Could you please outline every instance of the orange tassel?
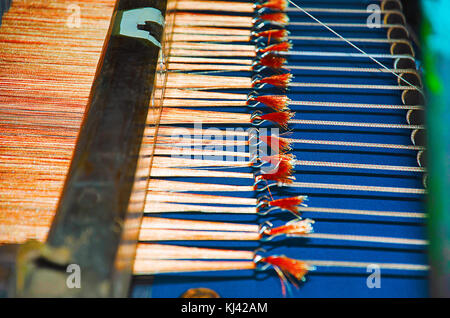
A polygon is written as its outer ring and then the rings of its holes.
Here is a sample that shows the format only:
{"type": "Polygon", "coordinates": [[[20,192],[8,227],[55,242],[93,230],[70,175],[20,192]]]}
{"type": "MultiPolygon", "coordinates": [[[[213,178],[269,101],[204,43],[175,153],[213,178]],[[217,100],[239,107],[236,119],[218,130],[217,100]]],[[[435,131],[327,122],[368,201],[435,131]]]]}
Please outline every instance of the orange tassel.
{"type": "Polygon", "coordinates": [[[269,8],[274,10],[285,11],[285,10],[287,6],[287,2],[284,0],[270,0],[260,5],[257,5],[256,8],[259,9],[264,7],[265,8],[269,8]]]}
{"type": "Polygon", "coordinates": [[[280,152],[281,153],[283,153],[291,150],[290,143],[287,139],[280,137],[272,135],[273,136],[260,136],[260,140],[261,140],[265,143],[271,148],[280,152]]]}
{"type": "Polygon", "coordinates": [[[288,73],[283,74],[279,75],[274,75],[269,77],[263,78],[259,80],[255,81],[255,84],[262,84],[264,83],[272,85],[278,87],[282,88],[286,88],[287,86],[290,82],[292,78],[292,74],[288,73]]]}
{"type": "Polygon", "coordinates": [[[286,13],[268,13],[268,14],[264,14],[259,17],[263,20],[265,20],[275,22],[279,24],[286,25],[289,23],[289,19],[286,13]]]}
{"type": "Polygon", "coordinates": [[[288,36],[288,31],[283,29],[275,29],[273,30],[268,30],[257,33],[256,36],[260,37],[264,37],[278,41],[286,41],[288,36]]]}
{"type": "Polygon", "coordinates": [[[281,128],[286,129],[288,128],[288,124],[289,120],[293,117],[295,113],[286,111],[282,112],[277,112],[271,113],[256,117],[254,117],[261,120],[265,120],[278,124],[281,128]]]}
{"type": "Polygon", "coordinates": [[[315,221],[308,219],[304,219],[306,220],[300,220],[293,222],[289,223],[285,225],[270,229],[269,229],[263,233],[269,236],[275,236],[284,234],[287,235],[299,235],[308,234],[312,232],[313,230],[312,225],[315,221]]]}
{"type": "Polygon", "coordinates": [[[265,180],[270,180],[287,184],[291,184],[295,178],[293,177],[292,176],[293,169],[293,165],[292,161],[284,160],[283,160],[279,162],[279,163],[274,169],[267,173],[262,174],[256,177],[256,181],[258,181],[262,179],[265,180]]]}
{"type": "Polygon", "coordinates": [[[283,95],[267,95],[265,96],[260,96],[255,98],[255,100],[269,107],[278,112],[289,110],[288,105],[290,100],[287,96],[283,95]]]}
{"type": "Polygon", "coordinates": [[[258,64],[264,66],[269,67],[274,69],[278,69],[283,68],[286,62],[286,59],[281,57],[278,57],[272,54],[267,54],[267,55],[261,58],[258,64]]]}
{"type": "Polygon", "coordinates": [[[305,275],[307,274],[310,269],[310,267],[304,262],[283,256],[270,256],[262,259],[261,261],[271,265],[274,267],[278,268],[284,273],[282,274],[287,274],[292,276],[299,281],[303,280],[305,275]]]}
{"type": "Polygon", "coordinates": [[[292,48],[292,44],[289,42],[285,41],[285,42],[278,43],[270,45],[264,48],[259,50],[259,52],[264,53],[269,52],[273,52],[288,51],[292,48]]]}
{"type": "Polygon", "coordinates": [[[294,197],[286,198],[274,200],[269,202],[268,205],[273,207],[276,206],[281,208],[282,209],[287,210],[296,215],[300,214],[299,213],[299,209],[298,207],[303,204],[307,197],[305,196],[298,196],[294,197]]]}

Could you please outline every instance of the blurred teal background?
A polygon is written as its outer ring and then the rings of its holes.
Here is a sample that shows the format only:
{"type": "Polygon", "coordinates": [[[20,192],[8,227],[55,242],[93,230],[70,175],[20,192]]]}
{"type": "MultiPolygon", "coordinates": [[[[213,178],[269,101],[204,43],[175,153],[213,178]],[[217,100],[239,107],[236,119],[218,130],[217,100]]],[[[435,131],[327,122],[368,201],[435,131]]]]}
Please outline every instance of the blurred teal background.
{"type": "Polygon", "coordinates": [[[449,111],[450,105],[450,0],[422,0],[422,37],[424,76],[427,98],[427,113],[429,173],[428,188],[429,192],[428,199],[429,230],[430,244],[429,255],[432,268],[431,273],[431,296],[440,297],[450,297],[450,166],[450,115],[449,111]]]}

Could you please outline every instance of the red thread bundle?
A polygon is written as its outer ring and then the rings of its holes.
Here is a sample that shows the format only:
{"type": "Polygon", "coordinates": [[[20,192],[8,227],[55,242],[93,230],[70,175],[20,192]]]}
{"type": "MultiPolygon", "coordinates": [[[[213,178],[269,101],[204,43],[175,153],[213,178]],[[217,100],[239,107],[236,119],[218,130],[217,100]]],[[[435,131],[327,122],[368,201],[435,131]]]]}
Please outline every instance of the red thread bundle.
{"type": "Polygon", "coordinates": [[[281,128],[286,129],[288,128],[288,123],[290,119],[294,116],[294,112],[283,111],[285,112],[276,112],[262,115],[257,117],[258,119],[262,120],[266,120],[275,123],[281,127],[281,128]]]}
{"type": "Polygon", "coordinates": [[[280,137],[273,135],[269,136],[260,136],[260,140],[267,144],[269,147],[277,151],[279,151],[279,153],[284,153],[291,150],[290,141],[285,138],[280,137]]]}
{"type": "Polygon", "coordinates": [[[268,1],[260,5],[257,5],[256,7],[257,9],[265,7],[265,8],[269,8],[274,10],[285,11],[285,10],[287,6],[287,2],[284,0],[268,0],[268,1]]]}
{"type": "Polygon", "coordinates": [[[261,179],[274,181],[283,183],[287,184],[291,184],[295,178],[293,177],[292,176],[293,169],[293,165],[292,161],[287,160],[283,160],[279,162],[279,163],[275,168],[270,171],[271,172],[260,174],[262,175],[257,176],[256,181],[257,181],[261,179]]]}
{"type": "Polygon", "coordinates": [[[272,52],[288,51],[292,48],[292,44],[289,42],[285,41],[285,42],[278,43],[270,45],[264,48],[259,50],[261,53],[272,52]]]}
{"type": "Polygon", "coordinates": [[[264,14],[259,17],[263,20],[271,21],[275,22],[279,24],[285,25],[289,23],[289,19],[287,15],[284,13],[267,13],[269,14],[264,14]]]}
{"type": "Polygon", "coordinates": [[[283,256],[268,256],[270,257],[263,258],[262,261],[277,267],[283,271],[288,273],[294,277],[298,280],[302,280],[308,271],[310,267],[304,262],[283,256]]]}
{"type": "Polygon", "coordinates": [[[286,41],[288,36],[288,31],[284,29],[274,29],[272,30],[268,30],[257,33],[256,36],[260,37],[264,37],[278,41],[286,41]]]}
{"type": "Polygon", "coordinates": [[[272,54],[268,54],[266,55],[260,59],[258,64],[261,65],[275,69],[278,69],[283,68],[286,62],[286,59],[281,57],[276,56],[272,54]]]}
{"type": "Polygon", "coordinates": [[[263,233],[269,236],[273,236],[285,234],[286,235],[299,235],[308,234],[312,232],[313,230],[311,225],[315,222],[309,219],[304,219],[306,220],[299,220],[285,225],[270,229],[267,230],[263,233]]]}
{"type": "Polygon", "coordinates": [[[278,207],[285,210],[289,211],[294,214],[298,215],[299,213],[299,206],[303,204],[306,198],[306,196],[298,196],[294,197],[286,198],[274,200],[269,202],[268,205],[272,207],[278,207]]]}
{"type": "Polygon", "coordinates": [[[289,109],[288,106],[290,100],[287,96],[283,95],[268,95],[264,96],[259,96],[253,99],[269,107],[278,112],[284,111],[289,109]]]}
{"type": "Polygon", "coordinates": [[[285,73],[285,74],[269,76],[256,81],[255,83],[258,84],[262,84],[264,83],[272,85],[278,87],[282,88],[286,88],[287,86],[290,82],[292,78],[292,74],[288,73],[285,73]]]}
{"type": "Polygon", "coordinates": [[[261,261],[266,263],[272,265],[275,270],[280,278],[282,286],[283,295],[286,295],[286,291],[285,284],[287,281],[291,282],[294,286],[298,288],[298,286],[295,281],[300,281],[304,280],[304,276],[307,274],[310,269],[307,263],[297,260],[288,258],[284,256],[270,256],[262,259],[261,261]]]}
{"type": "Polygon", "coordinates": [[[260,96],[249,99],[252,101],[257,101],[269,107],[278,112],[284,111],[289,109],[288,105],[290,100],[287,96],[283,95],[267,95],[263,96],[260,96]]]}

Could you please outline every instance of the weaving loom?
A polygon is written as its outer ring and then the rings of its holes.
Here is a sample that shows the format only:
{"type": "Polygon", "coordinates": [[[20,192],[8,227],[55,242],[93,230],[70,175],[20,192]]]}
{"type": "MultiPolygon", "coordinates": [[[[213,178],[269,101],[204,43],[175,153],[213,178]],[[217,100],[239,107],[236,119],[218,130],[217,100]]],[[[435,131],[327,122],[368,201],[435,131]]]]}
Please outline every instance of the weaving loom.
{"type": "Polygon", "coordinates": [[[223,297],[422,297],[428,296],[428,269],[424,200],[426,181],[422,80],[415,63],[415,48],[410,38],[400,1],[359,0],[325,1],[250,1],[168,0],[37,1],[15,0],[3,18],[0,30],[0,172],[0,236],[8,277],[14,277],[14,295],[178,297],[191,288],[209,288],[223,297]],[[81,265],[82,289],[65,289],[67,264],[81,265]],[[370,4],[379,6],[380,24],[369,28],[370,4]],[[378,268],[381,273],[381,288],[369,286],[368,277],[378,268]]]}

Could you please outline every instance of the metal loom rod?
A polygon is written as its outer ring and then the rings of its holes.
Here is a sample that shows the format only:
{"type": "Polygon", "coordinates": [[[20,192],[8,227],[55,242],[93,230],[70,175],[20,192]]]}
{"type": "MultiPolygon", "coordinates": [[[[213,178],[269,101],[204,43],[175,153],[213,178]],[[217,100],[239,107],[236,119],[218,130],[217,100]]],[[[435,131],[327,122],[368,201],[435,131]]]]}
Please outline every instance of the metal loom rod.
{"type": "MultiPolygon", "coordinates": [[[[424,146],[414,145],[392,144],[373,143],[363,142],[353,142],[333,140],[305,139],[282,138],[282,140],[292,144],[307,144],[318,145],[339,146],[348,147],[369,148],[396,149],[418,151],[426,150],[424,146]]],[[[229,152],[225,153],[220,151],[205,150],[205,155],[233,155],[241,157],[250,157],[249,153],[233,152],[229,152]]],[[[165,149],[172,149],[174,155],[178,155],[186,154],[186,155],[192,151],[192,155],[201,155],[201,152],[197,149],[184,150],[176,147],[165,147],[165,149]]],[[[189,139],[185,140],[183,139],[181,144],[177,146],[184,145],[196,145],[201,144],[201,141],[197,139],[189,139]],[[192,143],[188,142],[192,141],[192,143]]],[[[207,140],[203,139],[206,145],[212,142],[216,142],[217,146],[226,144],[221,139],[207,140]]],[[[170,152],[166,153],[167,154],[173,154],[170,152]]],[[[180,140],[179,138],[174,140],[180,140]]],[[[248,144],[247,140],[246,144],[248,144]]]]}
{"type": "Polygon", "coordinates": [[[332,240],[340,240],[358,242],[362,242],[371,243],[369,242],[378,243],[399,244],[424,246],[428,245],[428,240],[414,239],[390,237],[370,236],[354,235],[330,234],[326,233],[310,233],[312,234],[302,235],[303,234],[297,235],[307,238],[323,239],[332,240]]]}
{"type": "MultiPolygon", "coordinates": [[[[248,63],[242,64],[235,63],[235,59],[217,59],[218,62],[227,63],[229,60],[229,64],[212,64],[212,59],[205,58],[204,61],[200,58],[192,58],[186,57],[185,59],[186,63],[168,63],[168,71],[223,71],[241,71],[249,72],[253,70],[251,65],[252,60],[248,59],[248,63]],[[200,64],[189,63],[189,62],[204,62],[200,64]]],[[[282,66],[283,69],[290,70],[304,70],[320,72],[331,72],[354,73],[388,73],[395,72],[400,74],[407,73],[411,73],[415,74],[417,70],[411,69],[389,69],[357,67],[335,67],[319,66],[297,65],[287,65],[282,66]]],[[[365,74],[361,74],[362,77],[365,74]]]]}
{"type": "MultiPolygon", "coordinates": [[[[175,42],[184,40],[180,35],[184,35],[187,41],[192,41],[194,37],[190,37],[187,35],[204,36],[207,42],[208,40],[210,36],[217,36],[217,41],[221,40],[228,41],[236,41],[249,42],[252,35],[259,36],[263,36],[267,37],[272,33],[276,34],[275,38],[279,39],[280,35],[282,39],[302,40],[300,39],[313,40],[342,41],[342,39],[336,38],[317,36],[290,36],[287,30],[282,31],[280,30],[272,30],[257,32],[251,31],[252,26],[245,28],[237,28],[235,27],[225,28],[210,26],[184,26],[176,25],[173,29],[174,36],[171,40],[175,42]]],[[[382,43],[386,42],[387,43],[397,42],[402,43],[409,44],[409,41],[402,39],[374,38],[355,38],[354,41],[373,41],[382,43]]],[[[398,28],[405,28],[404,26],[398,25],[398,28]]],[[[202,41],[203,37],[200,37],[198,41],[202,41]]],[[[213,42],[215,38],[210,38],[213,42]]],[[[320,25],[317,22],[316,25],[320,25]]]]}
{"type": "MultiPolygon", "coordinates": [[[[255,207],[249,207],[245,208],[239,207],[217,206],[205,205],[198,205],[177,203],[159,202],[151,202],[145,209],[145,213],[171,213],[175,212],[178,213],[189,212],[212,213],[226,213],[249,214],[256,214],[258,213],[255,207]]],[[[347,209],[328,208],[320,207],[306,207],[302,206],[299,207],[300,213],[306,212],[323,213],[334,214],[357,215],[385,217],[412,218],[419,219],[423,219],[427,217],[424,213],[414,212],[381,211],[369,210],[347,209]]]]}
{"type": "MultiPolygon", "coordinates": [[[[365,38],[353,38],[351,37],[346,39],[352,42],[369,43],[402,43],[409,44],[409,41],[405,40],[397,39],[387,39],[365,38]]],[[[339,42],[343,41],[342,39],[338,38],[329,37],[313,36],[290,36],[290,35],[286,37],[289,40],[315,41],[339,42]]]]}
{"type": "MultiPolygon", "coordinates": [[[[197,74],[179,73],[169,72],[166,86],[170,88],[181,89],[215,89],[231,89],[235,88],[246,89],[252,89],[254,85],[250,77],[236,76],[198,75],[197,74]]],[[[382,85],[360,84],[345,84],[331,83],[291,82],[289,77],[282,80],[285,81],[282,85],[288,87],[313,88],[325,88],[348,89],[381,90],[399,90],[403,91],[408,90],[416,90],[416,87],[409,85],[404,86],[398,85],[382,85]]],[[[265,79],[263,78],[256,82],[264,83],[265,79]]],[[[267,77],[269,80],[273,77],[267,77]]]]}
{"type": "MultiPolygon", "coordinates": [[[[183,57],[174,56],[169,58],[168,69],[169,71],[180,70],[219,70],[223,68],[227,69],[228,68],[245,71],[251,71],[252,69],[253,59],[229,59],[219,58],[183,57]]],[[[285,59],[278,57],[273,57],[282,65],[281,68],[285,68],[291,70],[304,70],[323,71],[344,72],[367,73],[388,73],[392,72],[403,73],[417,73],[416,69],[389,69],[370,67],[345,67],[323,66],[299,65],[286,65],[285,59]]]]}
{"type": "MultiPolygon", "coordinates": [[[[221,37],[234,36],[240,36],[244,37],[248,40],[252,33],[253,24],[250,24],[246,27],[235,26],[231,24],[229,25],[233,27],[200,26],[182,25],[178,24],[173,27],[173,34],[185,34],[208,35],[217,35],[221,37]]],[[[349,27],[369,29],[367,24],[348,23],[328,23],[329,26],[342,27],[349,27]]],[[[318,22],[289,22],[289,26],[314,26],[323,27],[318,22]]],[[[390,28],[403,29],[406,33],[407,31],[405,26],[401,24],[381,24],[378,26],[385,28],[390,28]]],[[[191,17],[197,21],[202,19],[197,19],[196,14],[191,17]]],[[[211,22],[218,16],[211,16],[211,22]]],[[[295,39],[297,37],[292,35],[291,39],[295,39]]],[[[400,39],[396,39],[404,43],[410,43],[408,42],[404,42],[400,39]]],[[[284,32],[287,36],[289,31],[284,32]]],[[[254,33],[258,36],[258,31],[254,33]]],[[[271,29],[267,32],[273,32],[271,29]]],[[[388,40],[386,39],[378,39],[381,40],[388,40]]]]}
{"type": "Polygon", "coordinates": [[[307,219],[301,220],[295,220],[279,227],[262,227],[257,225],[217,222],[172,219],[166,218],[144,217],[141,228],[140,237],[141,241],[201,240],[260,240],[266,237],[270,238],[280,235],[286,235],[290,237],[300,237],[333,240],[340,240],[357,242],[399,244],[412,245],[426,245],[429,243],[425,240],[394,237],[373,236],[346,234],[316,233],[312,233],[312,229],[311,225],[313,221],[307,219]]]}
{"type": "MultiPolygon", "coordinates": [[[[177,10],[185,10],[186,11],[190,10],[219,11],[238,12],[245,13],[254,13],[254,4],[250,2],[242,2],[220,1],[211,1],[205,0],[199,1],[183,0],[179,0],[177,6],[177,10]]],[[[372,14],[365,9],[341,8],[321,8],[309,7],[304,9],[312,12],[333,13],[340,14],[345,13],[354,14],[368,15],[372,14]]],[[[398,13],[398,10],[380,10],[380,13],[384,14],[393,13],[398,13]]],[[[285,12],[299,12],[295,8],[288,7],[284,8],[285,12]]]]}
{"type": "Polygon", "coordinates": [[[311,120],[289,119],[289,123],[293,124],[312,125],[330,126],[353,127],[378,128],[397,129],[424,129],[423,125],[396,124],[373,123],[355,122],[328,121],[322,120],[311,120]]]}
{"type": "Polygon", "coordinates": [[[367,210],[349,209],[328,208],[320,207],[302,207],[304,206],[298,208],[302,212],[328,213],[335,214],[351,214],[355,215],[378,216],[396,217],[417,218],[426,218],[426,214],[417,212],[408,212],[386,211],[367,210]]]}
{"type": "Polygon", "coordinates": [[[420,172],[426,172],[426,168],[420,167],[389,165],[364,164],[359,163],[335,162],[315,161],[295,160],[295,165],[302,166],[325,167],[349,168],[356,169],[384,170],[395,171],[420,172]]]}
{"type": "MultiPolygon", "coordinates": [[[[246,161],[236,161],[234,157],[233,160],[216,160],[194,159],[182,158],[160,157],[154,157],[154,168],[194,167],[225,167],[229,168],[240,167],[252,167],[254,162],[246,161]]],[[[394,171],[415,172],[426,172],[426,168],[422,167],[391,165],[365,164],[361,163],[338,162],[320,161],[294,160],[293,158],[292,163],[296,166],[321,167],[336,168],[377,170],[394,171]]],[[[274,160],[277,160],[276,155],[275,156],[274,160]]],[[[189,170],[186,174],[190,174],[189,170]]]]}
{"type": "MultiPolygon", "coordinates": [[[[194,159],[186,158],[190,153],[186,151],[183,158],[178,158],[160,157],[154,161],[155,172],[151,175],[154,177],[161,176],[182,176],[183,172],[181,168],[196,168],[198,170],[186,169],[185,176],[196,177],[204,176],[210,173],[210,177],[215,177],[226,176],[228,172],[222,172],[211,170],[206,170],[210,172],[203,172],[206,169],[217,167],[228,169],[239,167],[253,167],[253,163],[249,161],[237,161],[236,158],[242,158],[243,156],[237,152],[236,156],[229,160],[214,160],[194,159]]],[[[426,168],[422,167],[391,165],[384,165],[357,163],[341,162],[319,161],[293,160],[291,160],[292,169],[295,169],[295,166],[306,167],[323,167],[330,168],[353,169],[379,170],[384,171],[397,171],[408,172],[427,173],[426,168]]],[[[238,173],[230,173],[229,177],[240,178],[249,178],[249,175],[238,173]]],[[[276,154],[273,159],[266,159],[277,162],[276,154]]],[[[278,167],[272,163],[275,170],[278,167]]],[[[216,156],[220,156],[219,152],[216,156]]]]}
{"type": "MultiPolygon", "coordinates": [[[[210,14],[202,13],[197,13],[179,12],[177,14],[177,18],[175,22],[175,27],[226,27],[235,28],[237,27],[249,29],[253,28],[253,17],[235,16],[231,20],[229,15],[210,14]]],[[[337,23],[333,22],[331,23],[327,23],[328,26],[336,28],[357,28],[368,29],[367,24],[359,23],[337,23]]],[[[321,23],[313,22],[293,21],[289,21],[286,26],[303,26],[322,27],[321,23]]],[[[408,33],[409,33],[406,27],[402,24],[389,24],[381,23],[376,27],[385,28],[399,28],[403,29],[408,33]]],[[[286,20],[288,19],[286,15],[286,20]]]]}
{"type": "MultiPolygon", "coordinates": [[[[199,31],[198,33],[191,32],[185,33],[178,32],[173,35],[172,40],[174,42],[220,42],[224,43],[237,42],[246,42],[250,41],[250,34],[246,35],[237,34],[237,35],[232,34],[234,30],[230,30],[230,34],[203,34],[199,31]]],[[[388,39],[366,38],[348,38],[346,39],[355,43],[363,43],[386,44],[398,43],[409,44],[409,41],[405,40],[397,39],[388,39]]],[[[294,36],[288,35],[283,39],[287,40],[308,41],[335,42],[344,42],[342,39],[338,38],[319,36],[294,36]]]]}
{"type": "MultiPolygon", "coordinates": [[[[171,260],[192,259],[216,260],[214,259],[253,260],[255,255],[254,252],[238,250],[226,250],[205,248],[189,247],[172,245],[140,243],[137,250],[137,260],[171,260]]],[[[380,263],[376,262],[363,262],[341,261],[315,260],[305,260],[305,262],[313,266],[320,267],[337,267],[360,268],[366,269],[369,265],[377,265],[384,269],[403,270],[426,271],[430,268],[427,265],[415,264],[380,263]]]]}
{"type": "MultiPolygon", "coordinates": [[[[177,144],[175,143],[181,140],[177,137],[171,145],[176,144],[173,146],[169,146],[169,143],[164,146],[160,146],[156,147],[155,155],[166,155],[179,157],[182,156],[217,156],[239,158],[249,158],[251,153],[235,151],[223,151],[203,149],[188,149],[176,146],[189,146],[212,143],[219,145],[225,145],[224,141],[215,139],[210,141],[206,140],[201,141],[189,139],[177,144]]],[[[365,143],[325,140],[319,140],[297,139],[287,138],[288,143],[322,145],[352,147],[373,148],[396,149],[418,151],[425,150],[423,146],[391,144],[365,143]]],[[[60,158],[70,159],[71,155],[70,149],[61,151],[57,148],[70,148],[69,145],[65,146],[59,140],[55,140],[55,144],[48,144],[53,149],[46,149],[39,150],[35,147],[28,147],[25,143],[21,143],[21,149],[14,149],[14,147],[8,147],[2,146],[3,149],[9,148],[9,153],[18,155],[23,158],[27,157],[34,158],[37,156],[47,158],[47,154],[54,154],[58,153],[60,158]]],[[[149,147],[144,140],[143,148],[149,147]]],[[[17,141],[12,141],[11,144],[17,145],[17,141]]],[[[2,143],[6,143],[3,139],[2,143]]],[[[244,144],[248,144],[247,140],[244,144]]]]}
{"type": "Polygon", "coordinates": [[[349,89],[353,89],[376,90],[413,90],[417,88],[409,86],[391,85],[382,85],[360,84],[348,84],[326,83],[316,83],[294,82],[288,83],[288,87],[316,88],[326,88],[349,89]]]}
{"type": "MultiPolygon", "coordinates": [[[[263,236],[257,232],[220,231],[216,230],[212,231],[206,230],[185,230],[181,229],[153,228],[149,229],[141,228],[140,237],[138,238],[142,241],[258,241],[264,238],[263,236]]],[[[286,234],[290,237],[301,237],[311,239],[321,239],[370,243],[398,244],[403,245],[408,245],[425,246],[429,243],[425,240],[389,237],[373,236],[347,235],[338,234],[316,233],[309,234],[286,234]]]]}
{"type": "MultiPolygon", "coordinates": [[[[227,151],[217,150],[184,148],[183,146],[199,146],[203,143],[190,143],[188,142],[177,145],[164,147],[164,152],[161,148],[157,148],[155,155],[161,155],[172,156],[172,158],[164,157],[159,157],[154,161],[159,163],[160,167],[204,167],[208,166],[225,167],[230,167],[251,166],[251,162],[243,159],[250,158],[251,153],[233,150],[227,151]],[[213,156],[219,158],[231,158],[228,160],[203,160],[203,157],[213,156]],[[194,159],[190,159],[193,155],[194,159]]],[[[319,161],[306,161],[298,160],[297,162],[293,161],[294,164],[309,166],[367,169],[418,172],[426,172],[426,168],[418,167],[387,165],[378,165],[354,163],[333,162],[319,161]]],[[[380,144],[340,142],[313,140],[298,140],[297,143],[333,145],[359,147],[370,147],[392,149],[399,149],[417,151],[421,151],[425,149],[421,146],[405,145],[403,147],[391,144],[380,144]]],[[[226,148],[225,144],[215,141],[216,145],[226,148]]],[[[328,150],[332,153],[340,150],[328,150]]],[[[192,173],[189,169],[186,173],[190,174],[192,173]]],[[[155,173],[162,173],[160,170],[155,173]]],[[[271,159],[276,161],[276,157],[271,159]]],[[[363,152],[369,154],[372,152],[363,152]]]]}
{"type": "Polygon", "coordinates": [[[308,219],[301,220],[297,219],[278,227],[270,227],[254,225],[233,223],[185,220],[162,218],[148,217],[144,217],[140,231],[140,241],[157,241],[180,240],[221,240],[256,241],[281,235],[286,235],[293,236],[303,234],[311,233],[313,221],[308,219]]]}
{"type": "Polygon", "coordinates": [[[425,147],[421,146],[412,145],[394,144],[368,143],[358,142],[337,141],[329,140],[321,140],[301,139],[285,138],[289,143],[304,144],[328,145],[337,146],[352,147],[375,148],[397,149],[410,150],[420,151],[425,149],[425,147]]]}
{"type": "MultiPolygon", "coordinates": [[[[289,51],[278,51],[277,53],[281,55],[302,56],[326,57],[334,57],[355,58],[363,58],[368,56],[362,53],[340,52],[335,52],[313,51],[301,51],[291,50],[289,51]]],[[[410,59],[414,58],[410,55],[404,54],[395,54],[373,53],[368,53],[372,58],[389,59],[396,59],[401,58],[410,59]]]]}
{"type": "Polygon", "coordinates": [[[356,103],[329,102],[315,101],[310,101],[302,100],[304,101],[294,100],[289,100],[288,103],[290,105],[308,106],[327,107],[331,107],[354,108],[358,108],[381,109],[419,109],[421,110],[425,108],[421,105],[396,105],[378,104],[356,103]]]}
{"type": "MultiPolygon", "coordinates": [[[[298,138],[300,139],[281,137],[273,137],[280,140],[276,143],[286,142],[290,144],[305,144],[324,145],[350,147],[373,148],[397,149],[418,151],[425,150],[425,147],[416,145],[392,144],[377,143],[344,141],[334,140],[306,139],[298,138]]],[[[248,131],[222,130],[214,130],[189,128],[185,128],[165,126],[166,127],[160,127],[159,135],[166,136],[176,136],[175,138],[181,139],[178,137],[181,135],[188,134],[186,139],[201,142],[196,139],[189,139],[194,136],[202,136],[201,140],[205,141],[207,143],[214,141],[222,145],[222,139],[209,139],[204,137],[206,136],[210,137],[215,136],[226,136],[227,138],[235,136],[238,137],[244,137],[248,145],[248,131]]],[[[154,131],[150,126],[144,131],[148,135],[153,135],[154,131]]],[[[239,144],[244,141],[239,138],[230,142],[235,142],[239,144]]],[[[211,151],[206,151],[208,155],[213,154],[211,151]]],[[[242,153],[246,158],[249,154],[242,153]]],[[[199,154],[197,151],[193,154],[199,154]]],[[[233,154],[233,151],[228,154],[233,154]]]]}
{"type": "Polygon", "coordinates": [[[412,188],[395,187],[377,186],[354,185],[344,184],[319,183],[307,182],[294,182],[289,184],[284,183],[279,185],[281,186],[297,188],[304,188],[323,189],[338,190],[351,191],[372,192],[393,193],[414,194],[421,195],[426,194],[426,189],[412,188]]]}
{"type": "MultiPolygon", "coordinates": [[[[216,106],[225,107],[232,107],[247,106],[248,102],[247,94],[234,94],[234,96],[225,96],[226,93],[222,93],[224,98],[220,96],[216,99],[208,99],[210,92],[206,91],[197,91],[194,97],[190,96],[196,91],[178,89],[176,93],[171,94],[170,98],[165,98],[162,104],[166,107],[212,107],[216,106]]],[[[274,104],[282,106],[285,105],[293,105],[315,107],[351,108],[374,109],[389,109],[422,110],[425,108],[421,105],[400,105],[378,104],[356,103],[331,102],[300,100],[292,100],[283,95],[269,95],[264,98],[273,100],[274,104]]]]}
{"type": "MultiPolygon", "coordinates": [[[[247,57],[256,58],[256,52],[254,46],[248,45],[226,44],[206,43],[178,42],[174,42],[169,56],[206,57],[226,57],[247,57]]],[[[401,58],[408,59],[414,59],[411,55],[406,54],[364,53],[340,52],[309,51],[303,50],[301,51],[297,50],[281,51],[272,51],[280,55],[301,56],[326,57],[358,58],[366,58],[369,56],[374,59],[397,59],[401,58]]]]}
{"type": "MultiPolygon", "coordinates": [[[[368,29],[367,23],[336,23],[332,22],[334,23],[327,23],[328,26],[338,28],[357,28],[368,29]]],[[[294,21],[290,21],[288,25],[289,26],[308,26],[321,27],[323,26],[319,23],[315,22],[306,22],[294,21]]],[[[404,25],[400,24],[389,24],[381,23],[376,27],[383,28],[401,28],[407,31],[406,27],[404,25]]]]}
{"type": "MultiPolygon", "coordinates": [[[[205,261],[183,260],[143,260],[137,259],[135,264],[134,271],[134,275],[151,275],[163,273],[174,273],[193,272],[212,271],[256,269],[256,264],[252,261],[205,261]]],[[[357,262],[335,261],[307,260],[305,263],[312,266],[323,267],[359,268],[364,269],[372,265],[379,265],[381,269],[419,271],[428,271],[430,266],[417,264],[378,263],[374,262],[357,262]]]]}
{"type": "Polygon", "coordinates": [[[361,268],[366,269],[370,266],[377,265],[382,269],[399,270],[422,271],[429,271],[429,265],[415,264],[406,264],[388,263],[366,262],[339,261],[314,260],[305,260],[305,262],[313,266],[322,267],[340,267],[357,268],[361,268]]]}
{"type": "MultiPolygon", "coordinates": [[[[320,13],[330,13],[335,14],[333,13],[340,14],[345,13],[354,14],[369,15],[373,13],[374,12],[369,12],[365,9],[361,9],[331,8],[320,8],[310,7],[306,7],[303,9],[309,12],[320,13]]],[[[396,10],[380,10],[379,12],[382,14],[397,13],[400,11],[396,10]]],[[[285,11],[288,13],[290,12],[294,12],[298,13],[299,11],[294,7],[287,7],[285,11]]]]}
{"type": "Polygon", "coordinates": [[[135,263],[134,270],[135,274],[154,274],[165,273],[188,272],[228,270],[243,270],[248,269],[261,271],[272,267],[280,278],[282,287],[283,294],[285,294],[286,288],[286,283],[290,283],[297,287],[297,281],[302,281],[304,277],[311,268],[308,264],[298,260],[288,258],[284,255],[263,257],[255,255],[251,260],[231,261],[214,261],[182,260],[138,259],[135,263]]]}

